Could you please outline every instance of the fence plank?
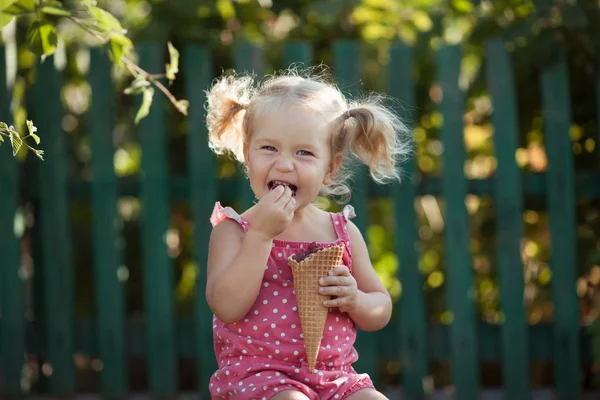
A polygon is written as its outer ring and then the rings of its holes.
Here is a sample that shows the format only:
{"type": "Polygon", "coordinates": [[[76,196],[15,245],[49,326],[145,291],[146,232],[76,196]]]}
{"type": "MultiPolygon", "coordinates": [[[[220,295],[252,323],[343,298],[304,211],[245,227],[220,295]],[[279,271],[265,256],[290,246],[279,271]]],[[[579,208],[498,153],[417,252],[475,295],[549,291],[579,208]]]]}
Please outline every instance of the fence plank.
{"type": "MultiPolygon", "coordinates": [[[[257,79],[261,79],[264,73],[264,60],[263,49],[247,42],[241,42],[235,45],[234,52],[234,68],[236,72],[241,74],[256,75],[257,79]]],[[[239,184],[238,188],[240,195],[241,206],[239,212],[243,212],[252,206],[255,201],[255,196],[250,186],[249,181],[246,176],[245,172],[239,173],[239,184]]]]}
{"type": "Polygon", "coordinates": [[[111,65],[107,55],[98,49],[93,49],[91,53],[90,71],[89,78],[92,91],[92,104],[90,108],[90,122],[89,126],[93,153],[91,162],[94,179],[92,185],[93,229],[93,246],[94,268],[96,283],[96,301],[99,354],[103,363],[102,376],[102,392],[105,397],[114,398],[125,395],[127,388],[124,319],[124,292],[123,283],[119,281],[117,272],[122,262],[121,246],[119,246],[121,222],[117,212],[117,182],[113,165],[114,152],[113,139],[113,129],[115,118],[113,85],[111,79],[111,65]]]}
{"type": "Polygon", "coordinates": [[[198,385],[204,399],[209,397],[208,388],[210,377],[217,367],[213,352],[212,331],[212,313],[208,305],[204,294],[207,281],[206,268],[206,263],[208,256],[208,244],[211,231],[209,216],[217,199],[216,160],[207,143],[208,132],[206,127],[204,106],[206,98],[204,91],[208,88],[212,78],[213,68],[212,50],[207,46],[189,46],[185,48],[184,57],[185,71],[191,71],[185,77],[186,97],[191,103],[189,114],[189,127],[187,135],[188,159],[190,183],[190,196],[194,225],[194,249],[196,261],[199,270],[196,285],[195,321],[197,346],[196,353],[199,371],[198,385]]]}
{"type": "MultiPolygon", "coordinates": [[[[0,254],[2,258],[0,265],[0,353],[2,360],[3,380],[0,384],[6,395],[18,395],[21,391],[20,383],[25,351],[24,334],[24,306],[23,281],[20,276],[20,245],[22,232],[18,232],[14,222],[18,211],[19,198],[18,163],[12,153],[12,148],[5,137],[5,141],[0,149],[0,254]]],[[[0,46],[0,119],[7,124],[11,124],[10,116],[9,95],[6,85],[6,67],[5,48],[0,46]]]]}
{"type": "Polygon", "coordinates": [[[313,59],[313,52],[310,43],[303,41],[290,41],[286,43],[284,54],[284,68],[288,68],[296,65],[299,67],[308,67],[312,65],[313,59]]]}
{"type": "Polygon", "coordinates": [[[53,372],[49,379],[51,393],[60,396],[68,396],[75,393],[75,379],[73,359],[73,279],[71,259],[71,245],[69,211],[67,192],[68,179],[67,174],[68,151],[66,144],[66,136],[62,128],[63,108],[60,100],[63,81],[62,74],[55,69],[53,59],[49,57],[42,63],[38,63],[38,80],[31,90],[32,118],[38,127],[41,139],[48,144],[43,147],[45,154],[45,161],[38,166],[38,171],[40,190],[42,249],[44,283],[47,354],[53,372]]]}
{"type": "Polygon", "coordinates": [[[520,243],[523,237],[522,217],[523,213],[522,188],[521,176],[515,160],[515,153],[518,148],[518,131],[513,73],[509,55],[505,48],[503,39],[497,38],[488,42],[487,49],[488,81],[494,109],[492,116],[495,135],[494,147],[498,164],[494,182],[495,206],[497,213],[498,240],[497,257],[501,288],[501,297],[503,312],[505,318],[502,331],[503,356],[502,360],[503,376],[507,399],[524,399],[529,397],[529,355],[526,318],[523,300],[524,287],[520,243]]]}
{"type": "MultiPolygon", "coordinates": [[[[395,248],[398,254],[399,262],[398,278],[402,285],[402,294],[400,299],[398,321],[400,329],[401,361],[403,373],[403,387],[405,396],[409,399],[425,398],[423,383],[428,373],[427,330],[423,290],[423,279],[418,267],[418,250],[419,240],[415,207],[416,190],[414,173],[415,173],[414,159],[402,165],[405,170],[402,183],[393,185],[393,197],[395,201],[396,228],[395,233],[395,248]]],[[[391,59],[388,70],[389,94],[411,108],[416,104],[413,75],[413,48],[403,44],[392,45],[390,52],[391,59]]],[[[417,118],[413,113],[397,111],[402,116],[406,115],[406,124],[411,126],[417,118]]]]}
{"type": "MultiPolygon", "coordinates": [[[[361,78],[361,46],[359,42],[351,41],[338,41],[333,44],[334,69],[337,82],[345,94],[351,96],[359,94],[361,78]]],[[[366,238],[368,206],[367,202],[368,176],[363,166],[355,169],[354,179],[352,183],[352,203],[356,211],[354,222],[366,238]]],[[[357,336],[356,347],[359,354],[359,359],[356,364],[357,370],[369,373],[376,383],[379,378],[376,341],[374,334],[358,331],[357,336]]]]}
{"type": "MultiPolygon", "coordinates": [[[[148,330],[147,348],[150,390],[154,396],[167,396],[175,394],[177,380],[174,327],[174,309],[172,268],[165,239],[169,225],[170,215],[168,199],[167,165],[166,156],[167,151],[166,126],[163,97],[156,95],[148,116],[140,122],[138,130],[142,152],[141,169],[143,176],[141,183],[142,217],[142,242],[145,300],[145,308],[148,330]]],[[[150,73],[157,73],[164,69],[163,48],[151,43],[144,43],[139,46],[140,66],[150,73]]]]}
{"type": "Polygon", "coordinates": [[[554,363],[557,394],[559,399],[579,398],[580,392],[580,354],[578,333],[579,317],[578,298],[576,293],[577,261],[575,245],[576,233],[574,174],[572,147],[570,136],[570,118],[569,79],[566,61],[564,59],[554,65],[546,68],[542,72],[542,91],[545,145],[548,159],[548,167],[546,178],[548,193],[548,211],[549,217],[552,279],[551,283],[554,308],[554,363]]]}
{"type": "Polygon", "coordinates": [[[444,236],[446,260],[447,290],[447,299],[453,318],[450,328],[451,360],[452,375],[456,390],[456,398],[464,400],[475,400],[478,394],[478,370],[476,325],[473,300],[472,269],[472,262],[469,249],[470,241],[469,220],[465,204],[466,188],[466,179],[464,175],[465,150],[462,118],[464,110],[464,97],[458,85],[462,53],[461,46],[446,46],[439,51],[437,59],[439,82],[443,95],[440,108],[443,118],[443,125],[441,129],[441,136],[444,148],[443,155],[443,174],[442,191],[445,201],[445,216],[446,224],[444,236]]]}

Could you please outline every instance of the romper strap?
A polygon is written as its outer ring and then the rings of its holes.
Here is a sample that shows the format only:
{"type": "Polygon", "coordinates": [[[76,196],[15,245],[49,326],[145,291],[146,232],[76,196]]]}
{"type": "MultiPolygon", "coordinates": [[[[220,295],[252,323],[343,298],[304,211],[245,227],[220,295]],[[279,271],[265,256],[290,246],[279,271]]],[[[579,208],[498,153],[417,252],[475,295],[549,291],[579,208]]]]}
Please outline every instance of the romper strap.
{"type": "Polygon", "coordinates": [[[353,218],[357,215],[355,215],[354,207],[348,204],[344,207],[342,211],[337,213],[333,215],[334,221],[334,227],[338,238],[343,238],[345,241],[349,234],[346,227],[348,220],[353,218]]]}
{"type": "Polygon", "coordinates": [[[250,222],[240,215],[233,209],[230,207],[222,207],[220,202],[216,202],[211,216],[210,221],[213,227],[217,225],[220,222],[226,219],[231,219],[237,222],[242,228],[246,233],[250,226],[250,222]]]}

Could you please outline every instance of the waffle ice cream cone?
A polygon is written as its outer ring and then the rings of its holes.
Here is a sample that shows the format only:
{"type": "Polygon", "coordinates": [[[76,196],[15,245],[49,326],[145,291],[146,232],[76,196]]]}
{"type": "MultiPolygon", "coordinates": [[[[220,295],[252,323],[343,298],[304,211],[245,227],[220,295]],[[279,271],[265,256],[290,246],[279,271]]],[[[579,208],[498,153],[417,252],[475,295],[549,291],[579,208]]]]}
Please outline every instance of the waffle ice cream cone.
{"type": "Polygon", "coordinates": [[[328,311],[323,303],[328,297],[319,293],[319,279],[328,275],[330,269],[341,264],[344,247],[343,244],[316,250],[314,246],[304,254],[292,256],[288,260],[292,270],[295,290],[306,351],[308,365],[310,371],[314,371],[328,311]],[[307,256],[300,261],[303,256],[307,256]]]}

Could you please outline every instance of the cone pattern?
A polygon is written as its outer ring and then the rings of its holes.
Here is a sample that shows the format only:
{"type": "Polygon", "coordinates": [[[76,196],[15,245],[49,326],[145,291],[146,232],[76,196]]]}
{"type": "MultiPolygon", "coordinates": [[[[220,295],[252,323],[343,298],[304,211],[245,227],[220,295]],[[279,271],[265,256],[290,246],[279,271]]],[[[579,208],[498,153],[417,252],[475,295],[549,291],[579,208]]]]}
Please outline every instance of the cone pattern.
{"type": "Polygon", "coordinates": [[[289,264],[292,269],[294,284],[303,334],[309,370],[314,371],[328,312],[328,308],[322,304],[330,296],[319,295],[319,279],[328,275],[330,269],[341,264],[344,246],[340,245],[326,248],[310,255],[299,263],[290,257],[289,264]]]}

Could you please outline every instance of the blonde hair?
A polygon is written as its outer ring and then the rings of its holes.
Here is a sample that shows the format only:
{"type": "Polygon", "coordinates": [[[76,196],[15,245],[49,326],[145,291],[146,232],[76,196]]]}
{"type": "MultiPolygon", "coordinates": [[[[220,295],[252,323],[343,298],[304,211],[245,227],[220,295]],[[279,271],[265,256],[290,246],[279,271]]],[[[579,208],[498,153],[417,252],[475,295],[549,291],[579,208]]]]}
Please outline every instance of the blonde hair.
{"type": "Polygon", "coordinates": [[[268,76],[260,83],[250,76],[238,77],[231,75],[218,78],[207,93],[207,123],[210,148],[218,154],[231,153],[240,163],[245,163],[243,149],[252,134],[254,122],[262,112],[271,112],[282,106],[300,106],[320,114],[328,120],[331,156],[342,154],[344,158],[341,167],[322,192],[326,195],[348,195],[350,191],[346,183],[353,175],[346,156],[352,155],[368,167],[371,177],[378,183],[402,179],[399,164],[407,160],[412,153],[413,143],[409,130],[392,109],[384,104],[386,97],[380,94],[371,94],[359,99],[347,99],[335,85],[327,80],[328,74],[312,74],[310,70],[304,77],[295,69],[289,69],[277,75],[268,76]]]}

